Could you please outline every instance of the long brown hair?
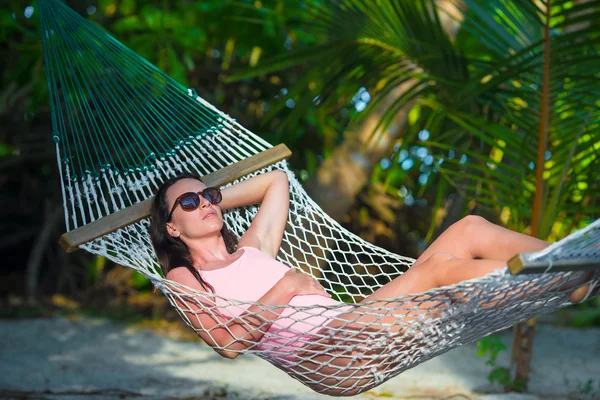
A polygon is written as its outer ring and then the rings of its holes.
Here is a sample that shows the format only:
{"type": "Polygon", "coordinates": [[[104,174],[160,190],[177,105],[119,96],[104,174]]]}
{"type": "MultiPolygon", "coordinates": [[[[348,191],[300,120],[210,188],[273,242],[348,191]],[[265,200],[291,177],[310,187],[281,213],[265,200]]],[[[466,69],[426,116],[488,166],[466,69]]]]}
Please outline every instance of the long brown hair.
{"type": "MultiPolygon", "coordinates": [[[[158,189],[152,202],[150,226],[149,230],[151,241],[157,255],[160,266],[165,276],[172,269],[178,267],[186,267],[192,274],[204,287],[209,287],[214,293],[214,288],[209,284],[203,280],[199,273],[194,267],[194,261],[187,245],[179,238],[171,236],[168,232],[166,226],[170,210],[166,195],[168,189],[174,184],[182,179],[194,179],[202,182],[198,176],[190,173],[185,173],[169,179],[162,184],[158,189]]],[[[221,231],[227,250],[230,254],[236,251],[237,245],[237,239],[233,233],[223,224],[221,231]]]]}

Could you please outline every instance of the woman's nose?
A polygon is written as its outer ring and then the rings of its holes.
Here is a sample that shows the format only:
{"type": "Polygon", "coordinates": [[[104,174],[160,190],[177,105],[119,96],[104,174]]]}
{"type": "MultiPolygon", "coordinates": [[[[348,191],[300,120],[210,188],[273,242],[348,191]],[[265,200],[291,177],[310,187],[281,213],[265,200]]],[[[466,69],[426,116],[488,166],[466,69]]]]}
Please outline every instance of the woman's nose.
{"type": "Polygon", "coordinates": [[[207,199],[202,196],[198,196],[200,197],[200,206],[201,208],[205,208],[209,206],[210,206],[211,203],[207,199]]]}

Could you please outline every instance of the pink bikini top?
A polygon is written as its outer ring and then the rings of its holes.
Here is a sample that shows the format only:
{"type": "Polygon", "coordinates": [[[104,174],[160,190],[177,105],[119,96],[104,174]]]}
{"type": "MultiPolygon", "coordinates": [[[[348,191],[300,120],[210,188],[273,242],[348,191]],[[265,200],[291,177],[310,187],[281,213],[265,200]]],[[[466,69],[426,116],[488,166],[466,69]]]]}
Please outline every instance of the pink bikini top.
{"type": "MultiPolygon", "coordinates": [[[[238,300],[244,302],[256,302],[281,279],[291,268],[253,247],[243,246],[244,253],[234,262],[226,267],[213,270],[198,270],[204,280],[213,286],[215,294],[225,298],[238,300]]],[[[293,297],[289,303],[290,305],[303,306],[321,305],[326,306],[344,304],[331,298],[319,295],[302,295],[293,297]]],[[[219,307],[233,316],[241,315],[250,305],[248,304],[232,305],[224,300],[217,298],[216,302],[219,307]]]]}

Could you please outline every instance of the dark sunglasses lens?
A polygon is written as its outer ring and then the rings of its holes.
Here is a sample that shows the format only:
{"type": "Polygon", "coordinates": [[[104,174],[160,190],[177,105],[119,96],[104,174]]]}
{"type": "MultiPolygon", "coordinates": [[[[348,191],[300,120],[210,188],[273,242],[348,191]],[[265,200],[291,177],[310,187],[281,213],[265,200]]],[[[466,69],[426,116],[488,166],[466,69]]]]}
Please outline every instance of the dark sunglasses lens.
{"type": "Polygon", "coordinates": [[[198,196],[194,193],[185,193],[180,199],[180,204],[182,208],[183,209],[187,211],[192,211],[198,208],[199,204],[199,200],[198,196]]]}
{"type": "Polygon", "coordinates": [[[212,204],[218,204],[222,200],[221,191],[216,188],[207,188],[202,192],[202,196],[208,201],[212,204]]]}

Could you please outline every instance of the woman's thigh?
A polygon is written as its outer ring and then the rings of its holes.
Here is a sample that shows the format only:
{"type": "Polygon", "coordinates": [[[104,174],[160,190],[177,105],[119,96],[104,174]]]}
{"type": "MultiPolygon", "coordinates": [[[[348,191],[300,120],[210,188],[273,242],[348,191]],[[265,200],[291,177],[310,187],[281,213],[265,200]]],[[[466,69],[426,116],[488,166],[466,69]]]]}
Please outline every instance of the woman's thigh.
{"type": "Polygon", "coordinates": [[[427,322],[427,318],[436,319],[451,300],[443,296],[436,300],[433,296],[405,296],[401,301],[395,300],[372,301],[364,305],[359,304],[348,312],[340,315],[326,325],[309,343],[297,352],[298,365],[292,369],[295,374],[302,376],[302,382],[319,392],[334,396],[359,394],[375,385],[376,381],[374,375],[387,373],[396,368],[401,368],[408,364],[422,348],[426,346],[427,341],[423,339],[423,335],[429,335],[421,328],[431,326],[427,322]],[[397,355],[391,358],[390,350],[397,355]]]}
{"type": "Polygon", "coordinates": [[[399,297],[407,294],[423,292],[436,287],[439,285],[438,275],[440,270],[443,270],[444,266],[456,259],[451,253],[435,253],[429,256],[427,260],[417,265],[412,266],[402,274],[367,296],[364,301],[377,300],[382,300],[399,297]]]}
{"type": "Polygon", "coordinates": [[[297,366],[292,368],[293,373],[301,377],[302,382],[318,392],[334,396],[347,396],[359,394],[375,386],[377,380],[374,375],[388,373],[395,368],[402,367],[404,363],[410,362],[415,351],[424,346],[424,341],[413,339],[418,332],[406,329],[410,325],[403,320],[404,309],[393,312],[382,310],[395,305],[388,303],[379,305],[381,313],[374,311],[378,305],[363,308],[359,307],[329,324],[305,346],[297,352],[297,366]],[[391,352],[400,354],[390,358],[391,352]]]}
{"type": "Polygon", "coordinates": [[[415,266],[425,261],[433,254],[443,252],[449,253],[460,259],[477,259],[506,260],[518,253],[539,251],[547,247],[548,243],[534,237],[513,231],[492,223],[479,216],[469,215],[454,223],[439,236],[423,253],[416,261],[415,266]]]}

